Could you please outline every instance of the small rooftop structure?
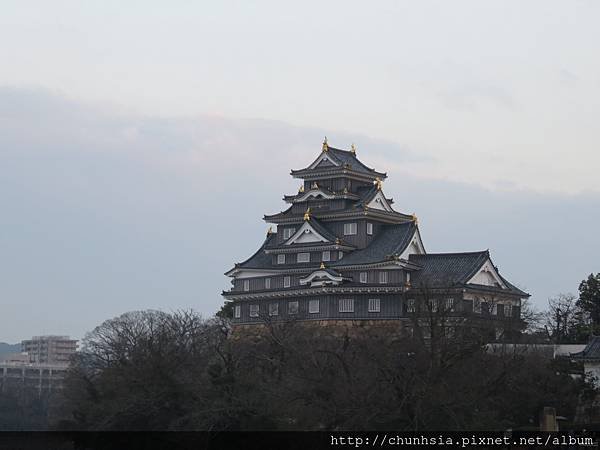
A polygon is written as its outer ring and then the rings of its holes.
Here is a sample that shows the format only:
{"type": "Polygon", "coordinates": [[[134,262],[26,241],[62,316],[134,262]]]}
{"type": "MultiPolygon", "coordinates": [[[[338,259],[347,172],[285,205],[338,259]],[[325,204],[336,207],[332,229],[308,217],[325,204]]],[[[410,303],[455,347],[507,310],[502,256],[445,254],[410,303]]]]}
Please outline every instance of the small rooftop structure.
{"type": "Polygon", "coordinates": [[[595,361],[600,363],[600,336],[592,336],[590,340],[583,350],[579,352],[570,354],[570,358],[575,360],[586,361],[595,361]]]}

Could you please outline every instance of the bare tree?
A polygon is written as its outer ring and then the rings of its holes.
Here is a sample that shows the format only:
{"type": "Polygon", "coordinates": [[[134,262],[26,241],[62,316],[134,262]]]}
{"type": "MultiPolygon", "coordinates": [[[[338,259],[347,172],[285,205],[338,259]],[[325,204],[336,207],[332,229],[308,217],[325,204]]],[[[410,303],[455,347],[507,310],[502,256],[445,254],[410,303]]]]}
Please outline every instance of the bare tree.
{"type": "Polygon", "coordinates": [[[572,294],[568,293],[566,294],[560,294],[555,297],[548,300],[548,309],[544,315],[544,327],[549,339],[558,344],[572,342],[577,340],[577,335],[578,327],[584,325],[585,319],[584,311],[577,305],[577,297],[572,294]]]}

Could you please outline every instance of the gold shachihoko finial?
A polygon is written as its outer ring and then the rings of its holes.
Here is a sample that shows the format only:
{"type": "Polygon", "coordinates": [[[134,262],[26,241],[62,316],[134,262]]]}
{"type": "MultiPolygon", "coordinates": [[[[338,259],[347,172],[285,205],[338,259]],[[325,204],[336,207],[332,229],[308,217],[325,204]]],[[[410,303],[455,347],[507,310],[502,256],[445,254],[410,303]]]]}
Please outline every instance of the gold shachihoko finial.
{"type": "Polygon", "coordinates": [[[299,187],[299,191],[297,192],[302,193],[304,192],[304,186],[303,184],[299,187]]]}
{"type": "Polygon", "coordinates": [[[309,221],[311,216],[311,210],[309,206],[304,214],[304,219],[305,221],[309,221]]]}
{"type": "Polygon", "coordinates": [[[382,180],[378,177],[377,176],[373,183],[377,188],[377,190],[381,190],[382,188],[382,184],[383,184],[382,180]]]}
{"type": "Polygon", "coordinates": [[[312,189],[318,189],[318,183],[315,181],[312,186],[312,189]]]}
{"type": "Polygon", "coordinates": [[[351,146],[351,150],[350,150],[353,155],[356,155],[356,147],[354,143],[352,143],[351,146]]]}
{"type": "Polygon", "coordinates": [[[412,221],[416,224],[418,224],[418,218],[414,212],[411,216],[412,217],[412,221]]]}
{"type": "Polygon", "coordinates": [[[328,144],[327,137],[325,136],[322,146],[322,150],[323,152],[327,152],[328,150],[328,144]]]}
{"type": "Polygon", "coordinates": [[[320,269],[325,269],[325,265],[324,262],[321,262],[320,267],[320,269]]]}
{"type": "Polygon", "coordinates": [[[272,232],[272,226],[269,226],[268,230],[267,231],[267,235],[268,235],[272,234],[273,230],[272,232]]]}

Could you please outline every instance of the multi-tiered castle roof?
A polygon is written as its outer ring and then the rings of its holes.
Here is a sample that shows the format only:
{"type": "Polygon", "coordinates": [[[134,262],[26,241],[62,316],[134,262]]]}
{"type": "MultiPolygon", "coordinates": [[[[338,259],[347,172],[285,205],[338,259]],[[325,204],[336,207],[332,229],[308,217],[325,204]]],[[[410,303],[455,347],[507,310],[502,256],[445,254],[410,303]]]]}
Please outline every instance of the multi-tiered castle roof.
{"type": "Polygon", "coordinates": [[[383,182],[388,175],[369,167],[358,159],[354,145],[349,151],[333,148],[325,140],[320,153],[310,165],[302,169],[291,171],[291,176],[303,180],[297,194],[283,196],[284,201],[290,205],[282,212],[264,216],[264,220],[277,226],[276,232],[269,231],[262,245],[250,258],[235,265],[226,275],[232,277],[233,288],[222,295],[234,303],[236,320],[247,323],[263,314],[307,319],[352,318],[400,318],[408,312],[405,303],[417,286],[438,289],[461,291],[456,297],[456,304],[472,301],[472,310],[478,311],[480,302],[490,303],[489,297],[502,298],[507,311],[528,295],[502,277],[492,262],[488,251],[438,254],[426,253],[420,234],[416,216],[395,210],[393,200],[384,194],[383,182]]]}

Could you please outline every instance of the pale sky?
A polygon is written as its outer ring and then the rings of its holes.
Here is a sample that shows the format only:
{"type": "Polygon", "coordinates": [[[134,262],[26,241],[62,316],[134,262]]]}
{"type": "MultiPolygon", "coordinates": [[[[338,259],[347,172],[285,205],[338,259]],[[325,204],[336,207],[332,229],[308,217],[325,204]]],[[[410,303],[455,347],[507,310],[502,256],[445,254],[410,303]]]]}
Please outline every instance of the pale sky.
{"type": "Polygon", "coordinates": [[[0,84],[49,87],[74,98],[113,103],[146,114],[168,116],[205,114],[239,118],[266,118],[295,124],[369,135],[394,141],[437,160],[435,167],[428,167],[427,175],[477,183],[494,188],[520,187],[567,192],[600,191],[598,139],[600,110],[600,5],[597,1],[374,1],[239,2],[141,1],[4,1],[0,18],[0,84]]]}
{"type": "Polygon", "coordinates": [[[301,168],[315,157],[325,133],[332,144],[347,147],[355,140],[363,161],[391,175],[385,189],[402,211],[419,213],[428,251],[490,250],[510,280],[531,290],[540,306],[550,294],[576,290],[579,279],[600,270],[589,250],[600,247],[591,223],[598,223],[600,143],[600,4],[595,1],[461,1],[295,2],[9,1],[0,1],[0,205],[3,209],[0,266],[6,278],[0,285],[0,301],[8,304],[0,318],[0,340],[16,340],[45,332],[81,335],[100,321],[130,309],[167,307],[198,307],[209,316],[220,304],[219,292],[228,285],[222,273],[253,252],[262,240],[261,216],[284,208],[280,198],[298,185],[287,175],[290,168],[301,168]],[[221,250],[215,243],[233,221],[247,223],[221,250]]]}

